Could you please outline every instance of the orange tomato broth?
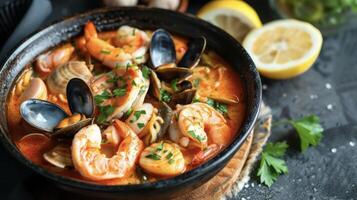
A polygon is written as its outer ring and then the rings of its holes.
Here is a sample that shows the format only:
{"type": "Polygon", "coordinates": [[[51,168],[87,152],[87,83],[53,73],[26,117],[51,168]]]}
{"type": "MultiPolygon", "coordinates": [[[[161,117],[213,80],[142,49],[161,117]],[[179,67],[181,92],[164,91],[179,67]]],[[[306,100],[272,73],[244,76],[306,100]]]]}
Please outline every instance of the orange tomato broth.
{"type": "MultiPolygon", "coordinates": [[[[59,168],[52,165],[45,160],[42,155],[55,146],[58,142],[54,139],[50,138],[46,139],[43,137],[35,137],[31,139],[25,139],[21,140],[21,138],[30,133],[40,133],[25,122],[21,117],[19,111],[20,104],[18,96],[15,95],[15,89],[14,87],[8,98],[7,115],[9,130],[12,139],[20,151],[24,156],[35,164],[41,166],[54,173],[64,176],[83,181],[106,185],[114,185],[137,184],[141,182],[139,175],[134,171],[131,176],[124,178],[101,181],[91,181],[82,176],[73,168],[59,168]]],[[[208,52],[212,65],[222,67],[220,68],[210,68],[210,73],[204,73],[199,70],[195,70],[190,80],[200,79],[200,83],[197,89],[198,95],[204,98],[210,96],[227,97],[240,100],[238,104],[228,105],[228,117],[226,117],[232,140],[239,131],[245,117],[245,96],[243,88],[243,84],[238,73],[233,69],[221,58],[213,52],[208,52]],[[211,86],[217,83],[218,77],[221,83],[212,90],[211,86]]],[[[177,60],[181,59],[187,49],[187,41],[184,37],[173,36],[177,55],[177,60]]],[[[184,155],[186,162],[190,162],[197,150],[193,149],[181,150],[184,155]]],[[[111,41],[111,37],[115,36],[115,31],[99,32],[99,37],[109,42],[111,41]]],[[[48,91],[49,100],[61,106],[66,112],[70,113],[69,109],[67,104],[60,101],[54,102],[53,94],[48,91]]],[[[146,101],[154,104],[154,107],[158,105],[157,101],[147,94],[146,101]]],[[[157,177],[149,174],[148,179],[150,181],[167,178],[169,177],[157,177]]],[[[188,166],[185,171],[192,169],[193,167],[188,166]]],[[[202,65],[199,65],[195,68],[199,69],[202,65]]],[[[152,34],[149,30],[147,33],[152,34]]],[[[72,56],[77,58],[77,55],[72,56]]]]}

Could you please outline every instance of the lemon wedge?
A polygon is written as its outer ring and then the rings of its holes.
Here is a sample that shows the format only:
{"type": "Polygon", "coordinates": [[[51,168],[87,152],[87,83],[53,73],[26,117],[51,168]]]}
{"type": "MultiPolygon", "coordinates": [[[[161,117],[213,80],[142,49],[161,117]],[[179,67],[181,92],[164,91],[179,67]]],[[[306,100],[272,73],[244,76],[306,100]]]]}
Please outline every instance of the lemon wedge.
{"type": "Polygon", "coordinates": [[[246,49],[254,61],[260,73],[264,76],[274,79],[286,79],[294,77],[303,73],[309,69],[316,60],[320,52],[323,40],[321,32],[309,23],[299,21],[297,20],[287,19],[285,20],[279,20],[265,24],[262,28],[256,29],[250,32],[245,38],[243,42],[243,45],[246,49]]]}
{"type": "Polygon", "coordinates": [[[257,14],[253,8],[246,3],[242,1],[238,0],[216,0],[208,3],[201,8],[197,14],[198,17],[203,19],[221,28],[226,31],[236,39],[240,42],[242,42],[245,36],[253,29],[263,26],[257,14]]]}

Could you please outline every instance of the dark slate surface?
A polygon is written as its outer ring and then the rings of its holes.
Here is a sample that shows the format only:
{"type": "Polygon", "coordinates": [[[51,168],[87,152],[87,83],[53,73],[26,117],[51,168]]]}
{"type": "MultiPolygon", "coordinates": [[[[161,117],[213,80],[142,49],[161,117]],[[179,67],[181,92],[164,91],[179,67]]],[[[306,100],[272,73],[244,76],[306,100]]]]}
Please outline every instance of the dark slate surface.
{"type": "MultiPolygon", "coordinates": [[[[302,154],[299,151],[298,138],[290,127],[275,127],[270,141],[287,140],[291,147],[285,157],[289,168],[289,174],[280,177],[276,183],[270,188],[259,184],[255,176],[256,170],[252,174],[252,178],[235,199],[245,200],[250,199],[295,199],[299,200],[312,199],[352,199],[357,199],[357,58],[357,28],[352,27],[335,35],[326,37],[320,57],[312,69],[303,75],[286,81],[276,81],[263,79],[264,89],[263,94],[265,102],[273,108],[274,119],[291,118],[300,117],[314,112],[319,115],[326,130],[321,144],[316,148],[311,148],[302,154]]],[[[28,187],[31,183],[33,174],[8,155],[1,145],[0,150],[0,199],[38,199],[41,195],[34,195],[33,190],[28,187]]],[[[76,0],[67,1],[61,0],[53,0],[54,8],[53,14],[46,20],[45,25],[63,17],[97,7],[100,1],[76,0]]],[[[255,7],[263,21],[266,22],[276,17],[267,4],[267,1],[249,0],[248,2],[255,7]]],[[[190,12],[194,13],[205,1],[191,0],[190,12]]]]}

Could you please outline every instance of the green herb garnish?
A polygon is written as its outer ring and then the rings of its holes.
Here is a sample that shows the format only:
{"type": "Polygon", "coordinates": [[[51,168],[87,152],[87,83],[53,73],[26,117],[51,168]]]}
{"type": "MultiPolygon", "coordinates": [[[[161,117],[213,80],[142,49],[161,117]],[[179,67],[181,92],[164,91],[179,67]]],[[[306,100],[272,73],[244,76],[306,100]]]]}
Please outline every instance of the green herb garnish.
{"type": "Polygon", "coordinates": [[[113,90],[114,97],[115,96],[124,96],[126,94],[127,90],[126,88],[117,88],[113,90]]]}
{"type": "Polygon", "coordinates": [[[172,151],[171,153],[170,151],[168,155],[167,153],[166,159],[168,159],[169,160],[173,155],[172,151]]]}
{"type": "Polygon", "coordinates": [[[161,156],[155,153],[151,153],[147,155],[144,157],[154,160],[160,160],[161,158],[161,156]]]}
{"type": "Polygon", "coordinates": [[[160,100],[165,102],[167,103],[171,101],[171,96],[169,92],[163,89],[160,89],[160,100]]]}
{"type": "Polygon", "coordinates": [[[106,120],[108,116],[110,116],[114,111],[114,107],[112,105],[108,105],[106,106],[98,106],[99,110],[99,114],[100,113],[97,118],[97,122],[101,124],[105,123],[106,120]]]}
{"type": "Polygon", "coordinates": [[[133,122],[137,121],[140,117],[141,115],[146,114],[146,111],[144,110],[139,110],[134,112],[134,117],[133,122]]]}
{"type": "Polygon", "coordinates": [[[103,54],[107,54],[107,55],[112,53],[110,52],[112,51],[103,49],[99,52],[103,54]]]}
{"type": "Polygon", "coordinates": [[[96,105],[100,105],[102,103],[107,99],[111,98],[112,97],[110,93],[107,91],[103,91],[101,94],[97,95],[94,96],[94,98],[96,105]]]}
{"type": "Polygon", "coordinates": [[[170,159],[169,161],[168,159],[168,162],[170,165],[174,163],[174,159],[170,159]]]}
{"type": "Polygon", "coordinates": [[[146,126],[145,125],[144,123],[137,123],[138,128],[140,128],[140,129],[146,126]]]}
{"type": "Polygon", "coordinates": [[[146,66],[143,66],[142,69],[142,73],[144,78],[149,79],[150,73],[151,73],[150,69],[146,66]]]}
{"type": "Polygon", "coordinates": [[[200,136],[196,134],[193,130],[188,131],[188,133],[194,138],[201,142],[205,140],[206,138],[204,136],[200,136]]]}
{"type": "Polygon", "coordinates": [[[260,178],[260,182],[263,183],[269,187],[277,180],[277,178],[280,174],[284,174],[288,172],[288,169],[285,162],[282,158],[285,153],[288,146],[286,142],[278,142],[276,143],[268,143],[264,149],[262,153],[259,169],[257,174],[260,178]]]}
{"type": "Polygon", "coordinates": [[[193,86],[196,88],[200,85],[201,79],[199,78],[197,78],[193,80],[193,86]]]}
{"type": "Polygon", "coordinates": [[[164,142],[161,142],[160,145],[157,146],[156,151],[160,151],[163,150],[164,144],[164,142]]]}
{"type": "Polygon", "coordinates": [[[212,99],[208,98],[207,99],[206,103],[217,110],[218,111],[222,114],[225,115],[228,113],[228,109],[226,104],[218,102],[212,99]]]}
{"type": "Polygon", "coordinates": [[[178,84],[178,79],[175,79],[171,81],[171,87],[176,93],[178,91],[177,82],[178,84]]]}

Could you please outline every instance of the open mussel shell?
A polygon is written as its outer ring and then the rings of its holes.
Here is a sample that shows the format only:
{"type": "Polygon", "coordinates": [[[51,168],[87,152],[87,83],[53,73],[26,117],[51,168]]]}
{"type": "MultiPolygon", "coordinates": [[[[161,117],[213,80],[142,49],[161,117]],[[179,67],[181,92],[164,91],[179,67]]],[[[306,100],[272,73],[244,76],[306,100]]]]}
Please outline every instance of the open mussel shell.
{"type": "Polygon", "coordinates": [[[158,29],[153,33],[150,45],[150,47],[151,67],[154,69],[164,64],[171,63],[175,63],[176,61],[176,55],[175,46],[170,34],[166,31],[162,29],[158,29]]]}
{"type": "Polygon", "coordinates": [[[151,82],[150,86],[152,95],[158,99],[159,101],[160,99],[161,82],[159,79],[156,73],[154,72],[156,71],[151,70],[150,77],[150,84],[151,82]]]}
{"type": "Polygon", "coordinates": [[[185,53],[183,57],[178,64],[179,67],[187,68],[191,68],[195,67],[198,63],[202,54],[204,51],[206,47],[206,41],[205,37],[201,36],[202,37],[193,38],[189,43],[187,52],[185,53]]]}
{"type": "Polygon", "coordinates": [[[160,104],[158,110],[158,114],[163,120],[164,121],[162,125],[161,126],[160,131],[158,133],[158,138],[161,139],[163,138],[165,133],[166,133],[168,128],[169,128],[173,114],[173,112],[171,108],[164,102],[160,102],[160,104]]]}
{"type": "Polygon", "coordinates": [[[79,78],[72,78],[68,83],[66,89],[66,94],[69,107],[72,113],[79,113],[83,114],[88,118],[89,118],[93,117],[94,111],[94,102],[92,93],[90,88],[85,81],[79,78]]]}
{"type": "Polygon", "coordinates": [[[173,108],[178,104],[184,105],[192,103],[193,100],[196,95],[197,90],[195,89],[190,89],[179,93],[173,94],[170,103],[169,101],[169,105],[173,108]]]}
{"type": "Polygon", "coordinates": [[[72,138],[78,131],[84,127],[89,125],[92,123],[93,119],[91,118],[86,118],[88,119],[81,120],[71,125],[65,126],[67,127],[56,129],[58,128],[54,128],[54,132],[52,134],[53,137],[60,138],[72,138]]]}
{"type": "Polygon", "coordinates": [[[190,69],[186,68],[176,67],[176,65],[165,65],[158,67],[155,71],[160,79],[160,80],[169,81],[170,81],[174,79],[181,79],[189,76],[193,74],[193,71],[190,69]]]}
{"type": "Polygon", "coordinates": [[[47,101],[36,99],[31,99],[23,102],[20,107],[20,113],[23,118],[27,123],[36,128],[43,131],[48,132],[53,132],[54,129],[60,121],[68,116],[64,110],[55,104],[47,101]]]}

